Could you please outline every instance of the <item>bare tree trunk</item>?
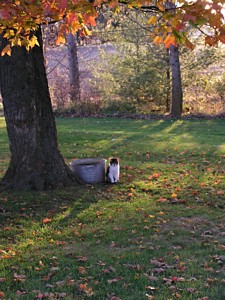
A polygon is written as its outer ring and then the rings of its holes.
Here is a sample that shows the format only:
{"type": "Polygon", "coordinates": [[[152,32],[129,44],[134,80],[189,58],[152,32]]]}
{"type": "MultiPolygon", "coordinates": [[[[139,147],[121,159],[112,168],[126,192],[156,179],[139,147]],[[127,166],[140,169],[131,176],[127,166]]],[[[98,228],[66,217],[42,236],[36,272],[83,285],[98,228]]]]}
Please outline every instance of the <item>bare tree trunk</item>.
{"type": "Polygon", "coordinates": [[[170,56],[169,49],[166,49],[166,112],[169,113],[170,111],[171,94],[171,86],[170,69],[170,56]]]}
{"type": "Polygon", "coordinates": [[[182,113],[183,101],[183,95],[182,88],[181,75],[179,57],[179,48],[171,44],[170,49],[170,58],[172,77],[172,102],[171,115],[175,117],[181,117],[182,113]]]}
{"type": "Polygon", "coordinates": [[[80,84],[78,59],[77,50],[77,45],[75,36],[70,33],[70,34],[67,35],[68,57],[69,67],[70,89],[70,96],[71,102],[78,106],[79,106],[80,102],[80,84]]]}
{"type": "MultiPolygon", "coordinates": [[[[3,99],[4,110],[10,146],[11,158],[8,169],[1,182],[6,187],[13,190],[42,190],[52,188],[67,186],[75,183],[72,173],[62,157],[58,148],[56,133],[56,127],[53,113],[51,103],[46,75],[42,47],[36,46],[32,49],[28,53],[24,47],[14,47],[12,50],[12,57],[6,56],[0,58],[0,86],[3,99]]],[[[7,41],[0,36],[1,47],[5,46],[7,41]]],[[[40,29],[37,33],[40,45],[42,45],[40,29]]]]}

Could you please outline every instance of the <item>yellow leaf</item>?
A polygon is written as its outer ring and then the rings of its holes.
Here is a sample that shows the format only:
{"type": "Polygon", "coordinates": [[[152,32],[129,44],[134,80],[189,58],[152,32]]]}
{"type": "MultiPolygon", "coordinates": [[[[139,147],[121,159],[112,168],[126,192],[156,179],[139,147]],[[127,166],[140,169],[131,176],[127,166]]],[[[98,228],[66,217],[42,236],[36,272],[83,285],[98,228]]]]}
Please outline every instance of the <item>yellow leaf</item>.
{"type": "Polygon", "coordinates": [[[65,44],[66,40],[65,37],[61,36],[58,36],[57,40],[56,41],[56,45],[59,45],[61,43],[65,44]]]}
{"type": "Polygon", "coordinates": [[[11,56],[11,47],[12,46],[8,45],[2,50],[1,55],[2,56],[7,55],[11,56]]]}
{"type": "Polygon", "coordinates": [[[89,36],[92,35],[91,31],[85,26],[83,30],[85,34],[85,35],[89,36]]]}
{"type": "Polygon", "coordinates": [[[167,36],[163,42],[165,44],[166,48],[168,48],[172,45],[176,46],[176,41],[175,37],[171,35],[167,35],[167,36]]]}
{"type": "Polygon", "coordinates": [[[17,45],[20,46],[22,45],[21,39],[18,39],[17,41],[17,45]]]}
{"type": "Polygon", "coordinates": [[[160,10],[164,12],[165,11],[165,7],[159,2],[158,1],[157,5],[160,10]]]}
{"type": "Polygon", "coordinates": [[[156,36],[153,41],[156,45],[159,45],[162,41],[162,37],[160,36],[156,36]]]}
{"type": "Polygon", "coordinates": [[[32,37],[29,42],[30,47],[32,48],[36,45],[40,46],[36,36],[32,36],[32,37]]]}
{"type": "Polygon", "coordinates": [[[120,8],[121,7],[118,6],[114,7],[114,11],[113,9],[114,13],[115,14],[116,14],[120,12],[120,8]]]}
{"type": "Polygon", "coordinates": [[[155,16],[153,16],[148,20],[148,24],[151,24],[156,25],[156,24],[158,20],[159,19],[155,16]]]}

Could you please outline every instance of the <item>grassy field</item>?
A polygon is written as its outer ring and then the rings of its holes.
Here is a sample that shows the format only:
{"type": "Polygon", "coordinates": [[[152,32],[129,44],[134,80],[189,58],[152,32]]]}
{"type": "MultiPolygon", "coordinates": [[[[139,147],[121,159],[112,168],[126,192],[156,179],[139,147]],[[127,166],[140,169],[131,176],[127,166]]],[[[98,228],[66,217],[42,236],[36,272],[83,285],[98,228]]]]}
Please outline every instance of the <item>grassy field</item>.
{"type": "MultiPolygon", "coordinates": [[[[67,162],[71,162],[74,158],[119,156],[121,163],[121,176],[120,183],[114,185],[102,184],[74,187],[60,190],[37,193],[1,193],[0,210],[0,299],[60,299],[127,300],[171,300],[182,299],[205,300],[225,300],[225,180],[225,120],[145,120],[81,118],[74,119],[58,118],[57,123],[60,148],[67,162]]],[[[0,178],[4,172],[9,161],[9,151],[4,120],[0,117],[0,178]]]]}

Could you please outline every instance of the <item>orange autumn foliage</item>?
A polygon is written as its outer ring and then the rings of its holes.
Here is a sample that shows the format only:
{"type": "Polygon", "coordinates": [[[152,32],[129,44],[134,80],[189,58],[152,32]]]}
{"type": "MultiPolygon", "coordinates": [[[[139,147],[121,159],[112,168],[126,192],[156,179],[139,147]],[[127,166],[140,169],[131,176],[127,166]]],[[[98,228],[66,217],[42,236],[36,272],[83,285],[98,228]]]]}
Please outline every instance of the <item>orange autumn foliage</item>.
{"type": "Polygon", "coordinates": [[[121,0],[25,0],[9,0],[0,2],[0,34],[7,38],[10,46],[4,48],[1,55],[11,55],[11,47],[16,46],[23,46],[28,50],[39,44],[37,40],[34,36],[34,32],[38,29],[41,24],[47,24],[50,22],[58,22],[59,26],[57,43],[65,43],[65,36],[70,32],[74,33],[78,30],[82,31],[86,34],[90,34],[87,27],[90,26],[95,26],[95,21],[98,14],[98,9],[102,4],[107,5],[116,11],[119,5],[123,4],[130,8],[146,9],[144,7],[150,7],[154,8],[155,15],[150,17],[148,24],[149,26],[154,25],[153,36],[155,44],[164,43],[167,48],[171,45],[184,44],[188,47],[193,47],[187,37],[187,32],[190,25],[198,30],[206,25],[212,30],[205,32],[205,43],[211,46],[215,46],[220,42],[225,43],[225,29],[223,9],[225,1],[207,1],[197,0],[192,2],[184,0],[176,4],[174,0],[166,1],[159,0],[146,2],[142,0],[138,0],[132,3],[121,0]]]}

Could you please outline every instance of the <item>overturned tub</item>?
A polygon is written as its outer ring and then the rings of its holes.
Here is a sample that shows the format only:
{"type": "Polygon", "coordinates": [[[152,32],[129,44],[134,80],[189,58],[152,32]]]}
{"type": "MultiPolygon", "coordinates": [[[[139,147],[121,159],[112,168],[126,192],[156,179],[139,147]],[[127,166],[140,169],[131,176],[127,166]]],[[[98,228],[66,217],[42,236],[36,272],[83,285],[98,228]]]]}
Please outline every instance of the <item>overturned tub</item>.
{"type": "Polygon", "coordinates": [[[74,174],[75,173],[78,177],[80,179],[85,183],[90,184],[100,183],[105,181],[106,160],[101,158],[87,158],[85,159],[79,159],[75,160],[70,163],[70,168],[74,174]]]}

